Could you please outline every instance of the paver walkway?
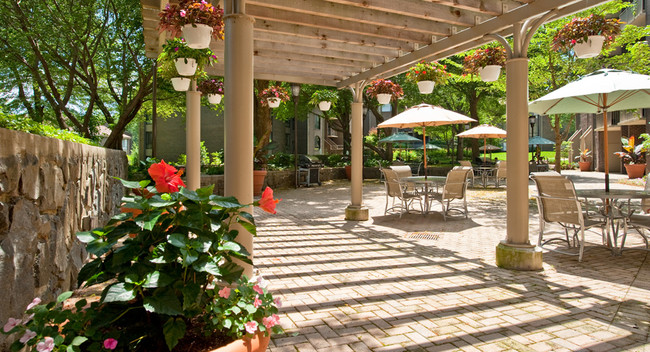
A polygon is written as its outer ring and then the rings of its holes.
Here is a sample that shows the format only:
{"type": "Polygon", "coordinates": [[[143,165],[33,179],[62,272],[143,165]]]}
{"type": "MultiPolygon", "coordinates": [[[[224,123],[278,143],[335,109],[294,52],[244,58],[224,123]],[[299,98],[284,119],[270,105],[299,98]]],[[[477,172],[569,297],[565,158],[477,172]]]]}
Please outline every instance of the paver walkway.
{"type": "MultiPolygon", "coordinates": [[[[650,259],[645,251],[632,250],[615,257],[604,248],[588,248],[581,264],[576,257],[544,252],[544,270],[539,272],[522,272],[499,269],[494,265],[495,247],[505,236],[505,190],[473,189],[469,191],[470,218],[443,221],[441,215],[382,215],[385,202],[383,185],[376,182],[364,183],[364,202],[370,209],[370,221],[350,222],[343,219],[344,209],[349,202],[349,182],[338,182],[320,187],[294,190],[276,190],[276,196],[283,199],[276,215],[257,214],[258,234],[255,247],[255,264],[271,283],[270,290],[283,299],[282,322],[287,334],[273,337],[269,351],[650,351],[650,259]]],[[[603,183],[598,173],[572,174],[578,187],[600,187],[603,183]]],[[[537,211],[533,205],[530,216],[531,242],[536,243],[537,211]]]]}

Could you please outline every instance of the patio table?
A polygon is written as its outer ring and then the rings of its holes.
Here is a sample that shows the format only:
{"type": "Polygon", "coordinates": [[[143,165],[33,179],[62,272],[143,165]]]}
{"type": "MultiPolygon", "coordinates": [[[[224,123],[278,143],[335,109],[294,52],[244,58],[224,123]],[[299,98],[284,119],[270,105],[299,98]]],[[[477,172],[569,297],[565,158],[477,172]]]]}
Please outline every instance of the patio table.
{"type": "Polygon", "coordinates": [[[438,185],[444,185],[446,180],[446,176],[411,176],[409,177],[405,177],[400,179],[401,182],[411,183],[422,186],[424,190],[424,212],[425,214],[429,212],[429,187],[435,186],[437,191],[438,185]]]}
{"type": "Polygon", "coordinates": [[[489,178],[493,176],[496,169],[497,168],[493,165],[480,165],[475,168],[477,171],[481,179],[481,182],[483,186],[483,188],[487,188],[487,182],[489,178]]]}
{"type": "Polygon", "coordinates": [[[608,191],[601,189],[576,189],[576,195],[578,198],[591,199],[600,199],[603,203],[601,214],[606,217],[608,223],[607,234],[607,246],[612,248],[613,254],[619,254],[620,250],[618,247],[618,239],[620,228],[620,222],[623,221],[624,232],[627,230],[626,223],[632,213],[630,205],[632,199],[637,199],[650,198],[650,192],[645,190],[623,189],[611,189],[608,191]],[[628,210],[621,209],[624,203],[628,210]],[[612,238],[610,238],[610,226],[611,230],[612,238]]]}

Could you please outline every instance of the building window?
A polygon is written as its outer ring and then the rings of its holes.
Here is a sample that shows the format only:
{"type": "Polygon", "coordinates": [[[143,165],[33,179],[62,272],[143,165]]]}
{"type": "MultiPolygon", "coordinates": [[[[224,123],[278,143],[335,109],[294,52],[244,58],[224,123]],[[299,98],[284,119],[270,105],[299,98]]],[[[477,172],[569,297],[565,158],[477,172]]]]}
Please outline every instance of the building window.
{"type": "Polygon", "coordinates": [[[319,130],[321,125],[321,121],[320,117],[316,116],[315,115],[315,119],[314,128],[318,130],[319,130]]]}
{"type": "Polygon", "coordinates": [[[314,149],[316,150],[320,150],[321,146],[321,140],[319,136],[315,136],[314,141],[314,149]]]}
{"type": "Polygon", "coordinates": [[[610,112],[611,116],[611,125],[614,126],[619,124],[620,122],[620,111],[613,111],[615,112],[610,112]]]}

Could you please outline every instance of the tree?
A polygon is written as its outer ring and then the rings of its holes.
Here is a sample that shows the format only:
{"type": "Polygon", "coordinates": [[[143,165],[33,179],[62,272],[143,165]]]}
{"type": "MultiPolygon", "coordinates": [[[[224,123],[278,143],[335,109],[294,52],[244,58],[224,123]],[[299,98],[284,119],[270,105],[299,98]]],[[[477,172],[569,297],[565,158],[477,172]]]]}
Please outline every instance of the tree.
{"type": "Polygon", "coordinates": [[[33,120],[51,123],[65,129],[72,128],[86,137],[95,137],[97,125],[106,124],[112,126],[112,132],[103,146],[117,149],[121,148],[121,137],[128,123],[134,119],[152,88],[152,62],[145,57],[140,9],[128,0],[36,0],[32,1],[0,0],[0,21],[4,22],[0,30],[0,47],[5,54],[0,59],[0,74],[4,79],[2,83],[6,91],[15,92],[6,96],[6,106],[13,112],[26,112],[33,120]]]}

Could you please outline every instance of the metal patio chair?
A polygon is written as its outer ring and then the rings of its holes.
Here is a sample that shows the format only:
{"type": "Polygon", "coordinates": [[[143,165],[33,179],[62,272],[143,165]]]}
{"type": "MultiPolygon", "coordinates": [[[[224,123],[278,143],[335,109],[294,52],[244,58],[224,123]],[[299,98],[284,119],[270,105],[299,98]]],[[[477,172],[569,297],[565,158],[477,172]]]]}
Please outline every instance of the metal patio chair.
{"type": "Polygon", "coordinates": [[[404,213],[408,213],[414,203],[417,202],[420,204],[420,213],[424,211],[422,204],[422,195],[415,191],[408,191],[405,183],[399,181],[399,177],[395,171],[391,169],[381,169],[384,174],[384,179],[386,194],[385,216],[389,211],[396,210],[400,210],[400,218],[404,213]],[[389,209],[389,197],[392,198],[392,203],[389,209]],[[396,205],[396,199],[400,201],[396,205]]]}

